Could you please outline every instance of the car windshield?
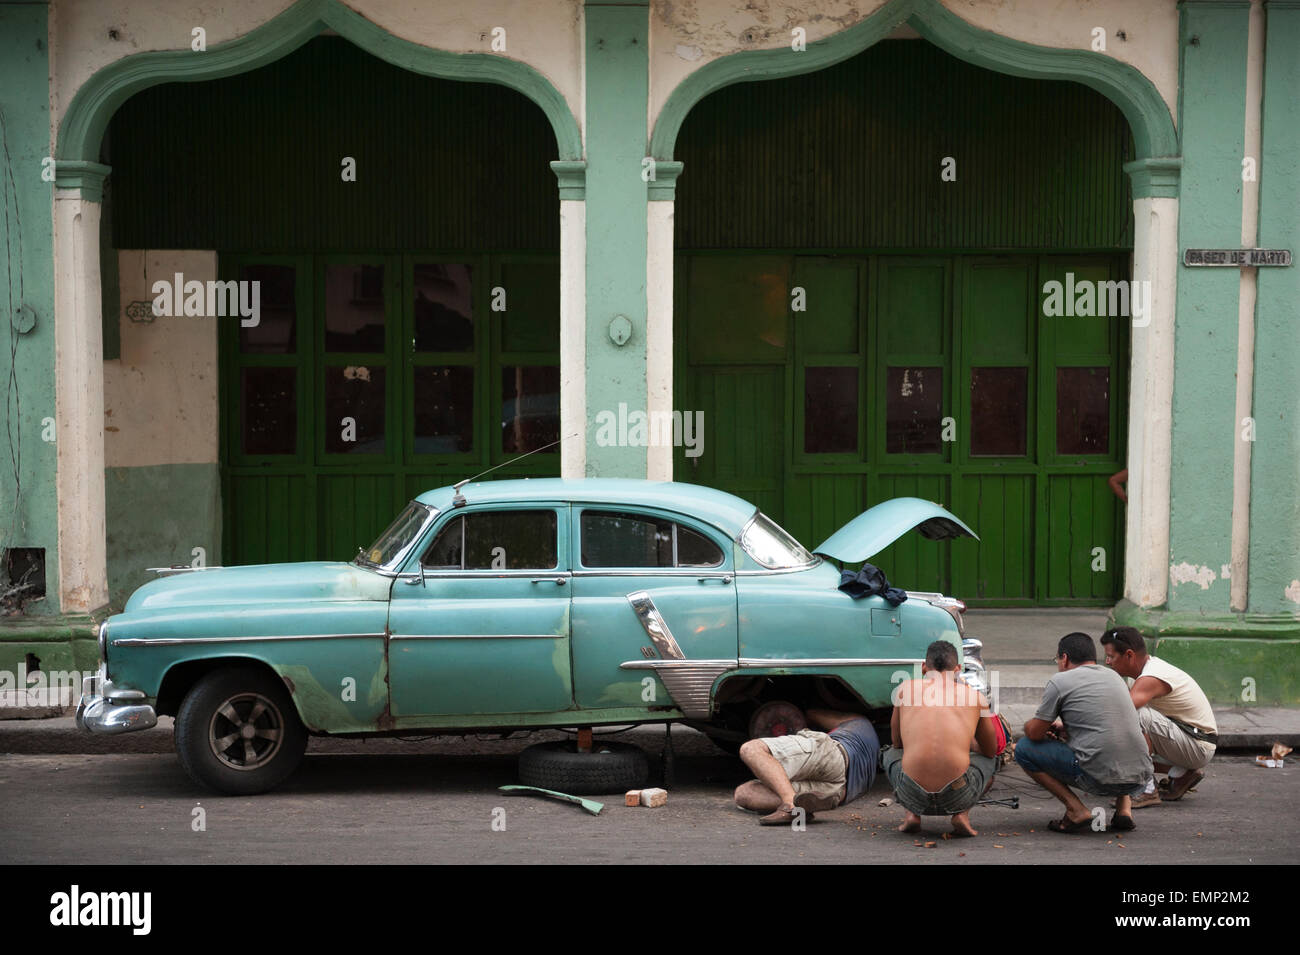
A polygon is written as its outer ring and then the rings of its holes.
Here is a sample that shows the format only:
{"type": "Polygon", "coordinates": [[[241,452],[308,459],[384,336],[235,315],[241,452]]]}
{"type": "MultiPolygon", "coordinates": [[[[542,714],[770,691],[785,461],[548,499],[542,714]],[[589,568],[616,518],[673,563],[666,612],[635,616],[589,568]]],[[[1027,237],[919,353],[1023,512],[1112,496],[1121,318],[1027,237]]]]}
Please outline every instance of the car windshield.
{"type": "Polygon", "coordinates": [[[782,569],[806,566],[816,560],[809,552],[782,528],[759,511],[743,531],[740,542],[745,550],[755,561],[770,569],[782,569]]]}
{"type": "Polygon", "coordinates": [[[375,542],[372,546],[357,555],[354,562],[367,566],[386,566],[402,553],[411,543],[428,521],[433,509],[416,501],[412,501],[375,542]]]}

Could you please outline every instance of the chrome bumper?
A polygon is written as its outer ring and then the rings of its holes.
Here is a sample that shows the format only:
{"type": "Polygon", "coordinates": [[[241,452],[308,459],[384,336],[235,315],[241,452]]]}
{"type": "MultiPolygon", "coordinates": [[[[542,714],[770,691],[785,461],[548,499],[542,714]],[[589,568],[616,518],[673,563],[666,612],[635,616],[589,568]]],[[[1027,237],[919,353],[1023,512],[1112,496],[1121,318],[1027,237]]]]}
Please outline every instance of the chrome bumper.
{"type": "Polygon", "coordinates": [[[152,706],[134,701],[145,698],[143,691],[116,688],[106,679],[102,667],[100,672],[83,680],[83,690],[76,716],[77,727],[94,734],[112,735],[154,727],[157,723],[157,716],[152,706]]]}

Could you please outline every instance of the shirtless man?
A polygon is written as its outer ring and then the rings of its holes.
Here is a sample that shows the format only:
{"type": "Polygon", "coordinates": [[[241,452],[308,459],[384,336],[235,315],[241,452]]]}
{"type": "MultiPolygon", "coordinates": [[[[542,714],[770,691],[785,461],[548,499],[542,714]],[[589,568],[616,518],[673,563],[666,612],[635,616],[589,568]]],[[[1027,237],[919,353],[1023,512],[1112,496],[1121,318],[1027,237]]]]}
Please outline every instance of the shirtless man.
{"type": "Polygon", "coordinates": [[[997,729],[986,698],[975,689],[958,680],[958,657],[955,645],[941,639],[928,646],[921,677],[902,684],[897,691],[891,723],[892,748],[883,755],[883,767],[901,805],[908,812],[898,831],[914,832],[920,829],[923,815],[949,815],[957,835],[978,836],[969,819],[969,812],[985,791],[996,769],[997,729]]]}

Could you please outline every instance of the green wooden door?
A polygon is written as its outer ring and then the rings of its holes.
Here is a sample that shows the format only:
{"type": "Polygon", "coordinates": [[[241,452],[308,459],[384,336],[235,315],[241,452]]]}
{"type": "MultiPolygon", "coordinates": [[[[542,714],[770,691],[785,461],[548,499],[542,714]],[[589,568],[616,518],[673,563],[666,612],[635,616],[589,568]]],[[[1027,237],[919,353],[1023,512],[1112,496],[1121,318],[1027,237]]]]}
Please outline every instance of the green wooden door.
{"type": "MultiPolygon", "coordinates": [[[[261,314],[255,328],[227,322],[221,336],[222,449],[225,538],[223,559],[228,565],[318,559],[347,560],[376,537],[406,501],[422,491],[470,477],[558,439],[558,262],[554,256],[456,255],[411,253],[222,257],[223,278],[260,283],[261,314]]],[[[507,468],[512,476],[557,474],[559,456],[553,448],[507,468]]]]}
{"type": "Polygon", "coordinates": [[[1108,255],[886,255],[802,256],[694,254],[679,259],[677,385],[678,407],[705,410],[707,449],[699,459],[676,458],[677,479],[716,486],[752,499],[808,546],[815,546],[858,512],[892,496],[916,496],[944,504],[977,529],[981,541],[931,542],[911,534],[875,557],[890,577],[914,589],[942,590],[979,604],[1107,604],[1118,597],[1123,516],[1105,482],[1122,465],[1124,409],[1127,321],[1119,318],[1062,318],[1043,315],[1043,284],[1072,272],[1075,282],[1123,279],[1125,259],[1108,255]]]}

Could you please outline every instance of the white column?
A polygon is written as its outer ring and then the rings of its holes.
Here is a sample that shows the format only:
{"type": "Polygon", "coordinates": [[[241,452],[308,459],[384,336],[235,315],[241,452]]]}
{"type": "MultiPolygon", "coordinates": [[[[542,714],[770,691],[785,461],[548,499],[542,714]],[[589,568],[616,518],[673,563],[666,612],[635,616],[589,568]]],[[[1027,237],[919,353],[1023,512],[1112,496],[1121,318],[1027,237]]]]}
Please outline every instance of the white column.
{"type": "Polygon", "coordinates": [[[99,251],[100,203],[84,200],[79,189],[58,189],[55,195],[55,278],[56,418],[59,593],[61,611],[66,614],[90,612],[108,603],[105,530],[105,482],[103,361],[99,251]]]}
{"type": "MultiPolygon", "coordinates": [[[[657,200],[648,202],[647,233],[647,286],[646,358],[647,408],[651,421],[661,420],[658,415],[672,416],[673,409],[673,238],[675,201],[657,200]]],[[[673,478],[673,446],[652,441],[647,449],[647,479],[670,482],[673,478]]]]}
{"type": "Polygon", "coordinates": [[[560,258],[561,280],[560,300],[561,320],[560,343],[561,378],[560,412],[561,454],[561,476],[569,480],[586,477],[586,298],[585,294],[586,248],[586,201],[562,199],[560,203],[560,258]]]}
{"type": "Polygon", "coordinates": [[[1169,570],[1170,491],[1175,308],[1176,294],[1178,200],[1174,198],[1146,198],[1134,200],[1135,234],[1133,281],[1149,283],[1148,314],[1133,320],[1130,389],[1125,578],[1125,597],[1140,607],[1158,607],[1167,601],[1169,570]]]}

